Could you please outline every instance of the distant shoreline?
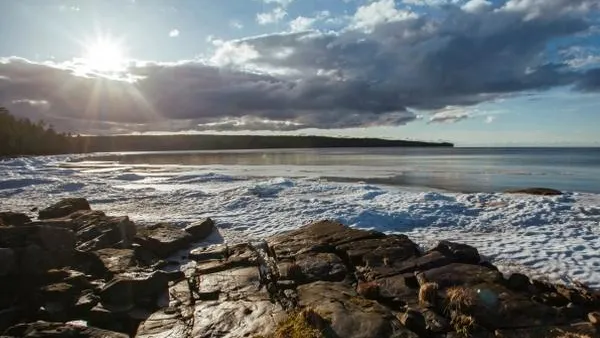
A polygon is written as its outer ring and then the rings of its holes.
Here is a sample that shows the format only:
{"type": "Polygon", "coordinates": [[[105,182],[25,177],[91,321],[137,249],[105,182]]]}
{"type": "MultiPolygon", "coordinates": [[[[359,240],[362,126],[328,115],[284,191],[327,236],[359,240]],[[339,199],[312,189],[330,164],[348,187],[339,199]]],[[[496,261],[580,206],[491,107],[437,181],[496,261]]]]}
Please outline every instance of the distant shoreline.
{"type": "Polygon", "coordinates": [[[314,136],[269,136],[235,135],[131,135],[129,136],[82,136],[76,137],[77,153],[101,152],[138,151],[181,151],[204,150],[227,150],[260,149],[324,148],[349,148],[372,147],[455,147],[451,142],[432,142],[397,140],[390,140],[374,138],[345,138],[314,136]]]}

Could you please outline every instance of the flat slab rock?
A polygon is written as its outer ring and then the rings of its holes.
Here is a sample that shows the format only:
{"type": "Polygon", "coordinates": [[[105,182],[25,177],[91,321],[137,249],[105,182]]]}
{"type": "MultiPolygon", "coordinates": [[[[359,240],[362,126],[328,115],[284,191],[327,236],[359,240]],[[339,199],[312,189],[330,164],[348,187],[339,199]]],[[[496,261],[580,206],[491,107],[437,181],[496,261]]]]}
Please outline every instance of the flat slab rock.
{"type": "Polygon", "coordinates": [[[167,223],[161,223],[150,226],[139,228],[135,242],[162,258],[165,258],[174,253],[187,247],[193,240],[193,236],[183,229],[173,224],[167,223]]]}
{"type": "Polygon", "coordinates": [[[44,337],[67,338],[75,337],[86,338],[127,338],[128,335],[121,333],[114,332],[91,327],[67,324],[63,323],[55,323],[40,321],[36,322],[16,325],[5,331],[2,337],[17,337],[40,338],[44,337]]]}

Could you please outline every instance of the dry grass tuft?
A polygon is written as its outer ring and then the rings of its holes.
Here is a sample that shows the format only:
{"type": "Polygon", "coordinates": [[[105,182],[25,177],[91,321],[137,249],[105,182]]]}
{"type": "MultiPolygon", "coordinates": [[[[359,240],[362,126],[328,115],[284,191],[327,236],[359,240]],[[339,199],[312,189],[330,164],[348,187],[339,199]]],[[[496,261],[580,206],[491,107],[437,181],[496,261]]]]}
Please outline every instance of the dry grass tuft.
{"type": "Polygon", "coordinates": [[[460,312],[470,308],[475,305],[477,301],[477,297],[476,293],[472,290],[467,288],[461,287],[451,287],[446,290],[446,296],[448,304],[448,309],[460,312]]]}
{"type": "Polygon", "coordinates": [[[475,325],[475,321],[473,317],[461,314],[457,314],[452,316],[451,324],[456,332],[460,335],[464,337],[469,337],[471,332],[475,325]]]}
{"type": "Polygon", "coordinates": [[[422,285],[421,286],[419,292],[419,300],[422,305],[433,304],[435,304],[437,297],[437,293],[439,289],[439,285],[436,283],[426,283],[422,285]]]}
{"type": "Polygon", "coordinates": [[[324,338],[322,331],[327,322],[315,311],[309,308],[289,315],[286,319],[279,323],[275,331],[276,332],[267,338],[324,338]]]}

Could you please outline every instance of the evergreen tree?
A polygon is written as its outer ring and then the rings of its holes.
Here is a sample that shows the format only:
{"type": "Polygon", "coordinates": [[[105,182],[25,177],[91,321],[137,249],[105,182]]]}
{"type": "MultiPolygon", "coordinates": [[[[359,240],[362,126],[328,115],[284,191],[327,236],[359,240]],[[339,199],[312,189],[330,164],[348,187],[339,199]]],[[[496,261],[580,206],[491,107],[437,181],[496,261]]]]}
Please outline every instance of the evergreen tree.
{"type": "Polygon", "coordinates": [[[42,121],[35,123],[27,119],[18,119],[12,115],[6,108],[0,106],[0,156],[37,155],[46,155],[72,152],[75,148],[75,142],[73,138],[66,134],[56,132],[53,128],[42,121]]]}

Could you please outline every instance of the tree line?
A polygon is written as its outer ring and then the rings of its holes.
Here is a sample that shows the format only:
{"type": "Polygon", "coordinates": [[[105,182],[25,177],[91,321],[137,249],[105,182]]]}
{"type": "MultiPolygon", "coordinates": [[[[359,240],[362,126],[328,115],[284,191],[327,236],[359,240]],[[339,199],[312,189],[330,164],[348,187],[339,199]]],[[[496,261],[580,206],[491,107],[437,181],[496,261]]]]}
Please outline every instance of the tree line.
{"type": "Polygon", "coordinates": [[[39,155],[45,155],[67,153],[72,152],[75,148],[75,139],[68,134],[56,132],[52,126],[40,121],[35,123],[28,119],[24,118],[15,118],[5,107],[0,107],[0,156],[39,155]]]}
{"type": "Polygon", "coordinates": [[[76,153],[127,151],[171,151],[194,150],[247,149],[282,148],[320,148],[345,147],[452,147],[452,143],[438,143],[400,140],[389,140],[373,138],[344,138],[313,136],[282,136],[236,135],[168,135],[88,136],[74,136],[70,134],[56,132],[52,126],[41,121],[35,123],[27,119],[14,117],[6,108],[0,107],[0,156],[42,155],[76,153]]]}

